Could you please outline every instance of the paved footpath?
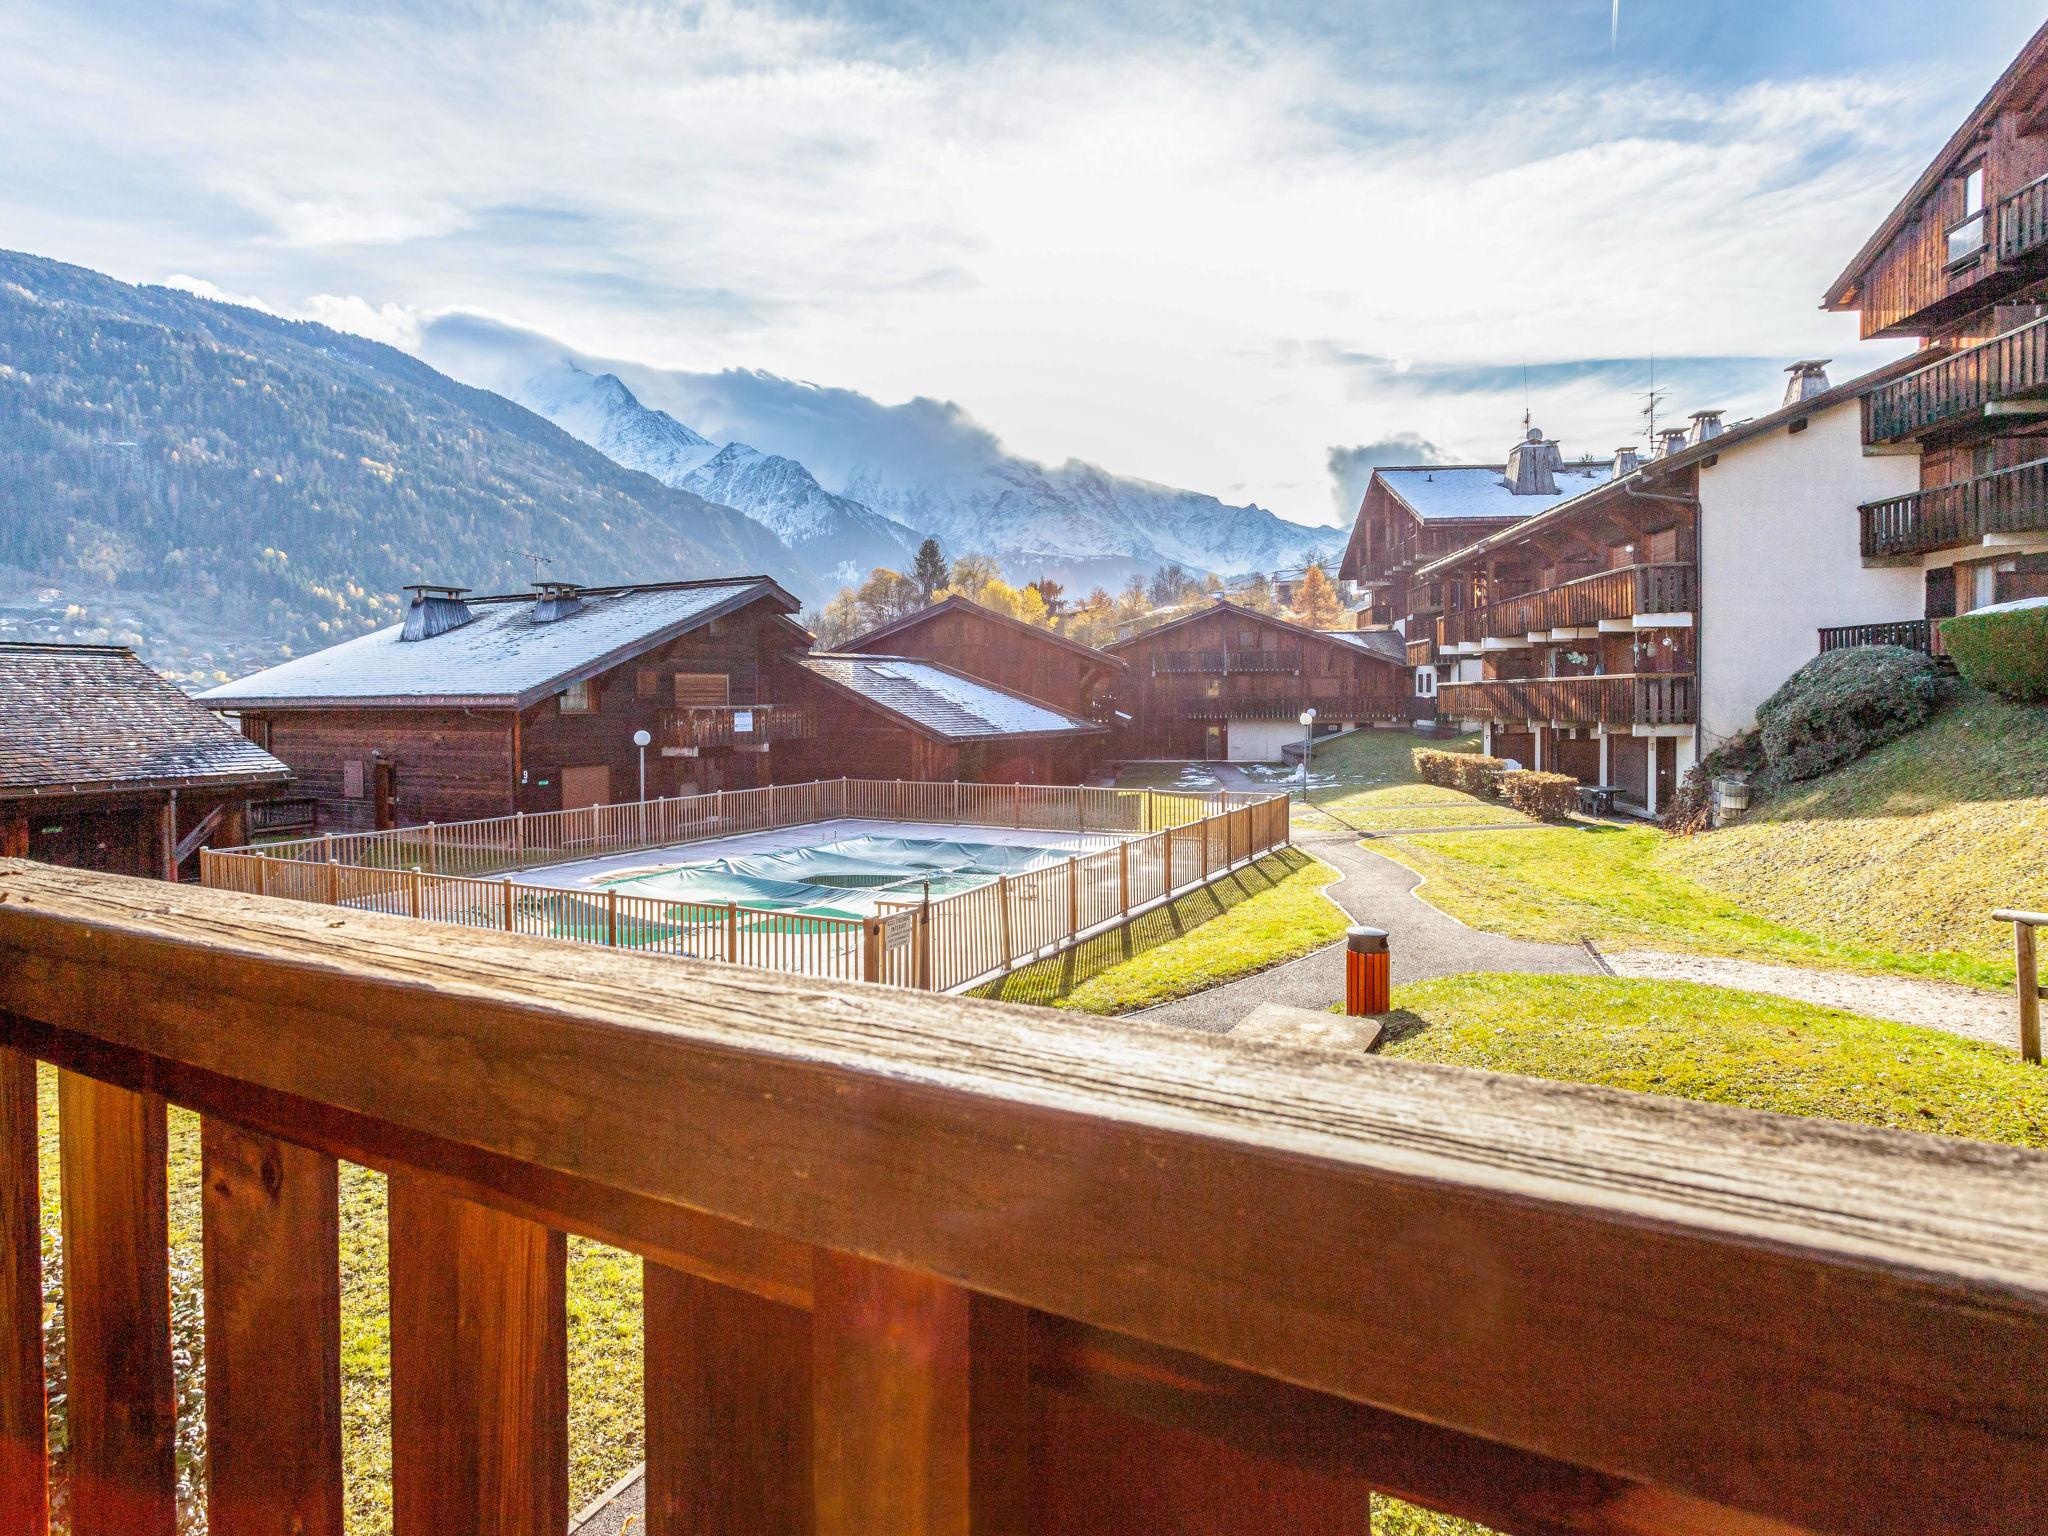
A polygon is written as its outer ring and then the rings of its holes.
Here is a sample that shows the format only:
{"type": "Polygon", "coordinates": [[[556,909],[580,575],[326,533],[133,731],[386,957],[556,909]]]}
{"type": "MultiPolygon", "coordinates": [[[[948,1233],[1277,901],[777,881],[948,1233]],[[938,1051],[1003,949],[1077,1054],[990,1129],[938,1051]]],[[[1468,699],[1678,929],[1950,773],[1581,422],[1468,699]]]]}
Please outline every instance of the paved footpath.
{"type": "MultiPolygon", "coordinates": [[[[1508,972],[1597,975],[1601,970],[1584,947],[1528,941],[1472,930],[1414,895],[1421,877],[1396,862],[1360,846],[1356,832],[1320,832],[1296,828],[1294,845],[1339,870],[1342,878],[1325,891],[1353,919],[1388,931],[1395,984],[1469,972],[1508,972]]],[[[1219,1033],[1227,1032],[1262,1002],[1325,1010],[1344,996],[1344,945],[1341,941],[1294,961],[1142,1012],[1144,1018],[1219,1033]]]]}

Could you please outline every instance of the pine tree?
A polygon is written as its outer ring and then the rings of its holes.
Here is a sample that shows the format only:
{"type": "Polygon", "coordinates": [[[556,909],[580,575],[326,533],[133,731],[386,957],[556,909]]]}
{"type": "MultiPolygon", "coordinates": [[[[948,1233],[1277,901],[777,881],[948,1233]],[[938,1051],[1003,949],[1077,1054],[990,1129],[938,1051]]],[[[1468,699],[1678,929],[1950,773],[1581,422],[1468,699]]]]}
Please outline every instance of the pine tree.
{"type": "Polygon", "coordinates": [[[917,550],[911,576],[918,585],[926,603],[930,603],[938,592],[949,584],[952,578],[948,565],[935,538],[927,537],[917,550]]]}
{"type": "Polygon", "coordinates": [[[1307,628],[1326,630],[1337,628],[1345,614],[1343,603],[1334,585],[1320,566],[1311,564],[1294,590],[1293,616],[1307,628]]]}

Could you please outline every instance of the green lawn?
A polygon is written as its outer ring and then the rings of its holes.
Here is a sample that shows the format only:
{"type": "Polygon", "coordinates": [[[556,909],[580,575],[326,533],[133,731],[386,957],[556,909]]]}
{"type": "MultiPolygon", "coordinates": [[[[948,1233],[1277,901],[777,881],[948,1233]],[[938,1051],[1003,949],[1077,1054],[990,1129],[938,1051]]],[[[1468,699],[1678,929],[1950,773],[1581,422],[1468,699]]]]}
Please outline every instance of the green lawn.
{"type": "Polygon", "coordinates": [[[1103,1014],[1118,1014],[1174,999],[1309,953],[1342,937],[1350,920],[1321,891],[1338,877],[1336,869],[1289,847],[1067,952],[1011,974],[978,990],[975,995],[1103,1014]]]}
{"type": "Polygon", "coordinates": [[[1456,790],[1423,783],[1415,774],[1411,753],[1419,747],[1441,750],[1477,750],[1478,737],[1426,738],[1405,730],[1363,730],[1318,744],[1312,759],[1314,776],[1307,806],[1297,808],[1296,819],[1301,825],[1375,832],[1413,828],[1528,824],[1529,819],[1503,805],[1456,790]]]}

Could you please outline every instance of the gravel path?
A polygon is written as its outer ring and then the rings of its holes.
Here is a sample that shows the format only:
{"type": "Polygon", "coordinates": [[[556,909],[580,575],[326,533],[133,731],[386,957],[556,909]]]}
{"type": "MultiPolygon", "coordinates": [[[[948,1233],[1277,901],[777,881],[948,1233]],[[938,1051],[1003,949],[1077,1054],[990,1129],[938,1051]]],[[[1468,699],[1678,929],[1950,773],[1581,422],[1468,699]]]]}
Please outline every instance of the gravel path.
{"type": "Polygon", "coordinates": [[[2011,993],[1993,993],[1935,980],[1831,971],[1728,958],[1647,950],[1629,950],[1605,956],[1615,972],[1620,976],[1694,982],[1785,997],[1835,1007],[1864,1016],[1935,1029],[2017,1050],[2017,1004],[2011,993]]]}
{"type": "MultiPolygon", "coordinates": [[[[1406,867],[1358,845],[1356,834],[1296,831],[1294,845],[1338,869],[1342,878],[1326,891],[1354,921],[1373,924],[1389,931],[1394,983],[1479,971],[1598,975],[1594,959],[1580,946],[1537,943],[1472,930],[1413,895],[1421,878],[1406,867]]],[[[1291,962],[1139,1013],[1147,1019],[1218,1033],[1228,1032],[1260,1003],[1273,1002],[1320,1010],[1342,1000],[1345,986],[1342,941],[1291,962]]]]}

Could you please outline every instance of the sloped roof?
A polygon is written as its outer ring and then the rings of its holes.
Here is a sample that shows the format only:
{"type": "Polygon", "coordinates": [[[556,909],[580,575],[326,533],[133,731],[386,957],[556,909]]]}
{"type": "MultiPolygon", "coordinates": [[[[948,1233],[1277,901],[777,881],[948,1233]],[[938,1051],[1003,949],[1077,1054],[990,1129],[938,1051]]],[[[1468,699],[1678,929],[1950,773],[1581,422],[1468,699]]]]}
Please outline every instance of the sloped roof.
{"type": "Polygon", "coordinates": [[[0,643],[0,797],[22,797],[42,793],[110,792],[116,789],[281,782],[289,777],[289,768],[153,671],[123,647],[0,643]]]}
{"type": "Polygon", "coordinates": [[[1047,628],[1026,623],[957,595],[875,628],[846,642],[839,650],[851,653],[881,652],[887,649],[890,640],[948,613],[963,612],[1008,628],[1031,640],[1050,643],[1114,670],[1122,670],[1126,664],[1102,651],[1047,628]]]}
{"type": "Polygon", "coordinates": [[[1559,489],[1554,495],[1516,495],[1508,486],[1501,467],[1462,465],[1376,468],[1372,477],[1424,522],[1478,519],[1520,519],[1604,483],[1612,474],[1612,462],[1568,462],[1555,476],[1559,489]]]}
{"type": "Polygon", "coordinates": [[[784,615],[799,611],[799,602],[767,576],[750,576],[708,581],[584,589],[579,610],[552,622],[533,623],[531,593],[468,599],[474,618],[428,639],[402,641],[402,624],[359,637],[208,691],[200,697],[215,707],[253,709],[345,705],[522,707],[755,601],[770,600],[784,615]]]}
{"type": "Polygon", "coordinates": [[[1363,631],[1319,631],[1329,638],[1405,666],[1406,662],[1405,640],[1400,634],[1388,629],[1363,631]]]}
{"type": "Polygon", "coordinates": [[[872,654],[829,653],[798,658],[799,663],[826,684],[930,736],[952,742],[1011,737],[1074,736],[1100,732],[1103,727],[924,659],[872,654]]]}
{"type": "Polygon", "coordinates": [[[1262,613],[1219,597],[1205,606],[1166,623],[1113,643],[1110,649],[1120,650],[1135,646],[1182,626],[1226,612],[1302,637],[1364,651],[1377,658],[1405,666],[1405,649],[1389,649],[1369,639],[1370,633],[1352,630],[1330,631],[1313,629],[1273,615],[1262,613]]]}

